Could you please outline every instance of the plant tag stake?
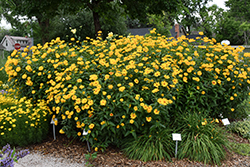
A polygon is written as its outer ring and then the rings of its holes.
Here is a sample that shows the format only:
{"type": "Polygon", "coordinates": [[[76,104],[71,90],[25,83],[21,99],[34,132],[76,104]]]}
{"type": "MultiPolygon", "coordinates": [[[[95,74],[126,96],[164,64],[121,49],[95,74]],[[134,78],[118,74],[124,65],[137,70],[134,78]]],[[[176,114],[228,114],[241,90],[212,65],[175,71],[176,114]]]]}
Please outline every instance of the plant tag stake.
{"type": "Polygon", "coordinates": [[[176,133],[172,133],[173,142],[174,141],[176,141],[175,154],[175,158],[177,158],[177,153],[178,145],[178,141],[181,141],[181,134],[176,133]]]}
{"type": "Polygon", "coordinates": [[[84,128],[82,135],[84,136],[88,134],[88,130],[87,133],[84,128]]]}
{"type": "MultiPolygon", "coordinates": [[[[89,141],[87,139],[87,143],[88,151],[91,152],[89,141]]],[[[84,128],[82,135],[85,136],[88,134],[88,130],[87,133],[84,128]]]]}
{"type": "Polygon", "coordinates": [[[222,121],[225,126],[230,124],[229,120],[227,119],[229,118],[226,118],[222,119],[222,121]]]}
{"type": "Polygon", "coordinates": [[[57,120],[57,118],[53,118],[55,119],[53,120],[53,119],[52,117],[50,124],[53,124],[53,132],[54,140],[56,140],[55,129],[55,122],[53,121],[55,120],[56,122],[57,120]]]}

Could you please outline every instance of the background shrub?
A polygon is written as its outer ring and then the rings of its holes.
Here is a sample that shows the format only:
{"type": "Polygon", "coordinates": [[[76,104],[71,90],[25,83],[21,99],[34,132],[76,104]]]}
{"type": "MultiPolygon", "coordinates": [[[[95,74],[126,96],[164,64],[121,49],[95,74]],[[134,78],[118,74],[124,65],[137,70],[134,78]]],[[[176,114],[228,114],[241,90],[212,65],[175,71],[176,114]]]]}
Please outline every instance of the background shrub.
{"type": "Polygon", "coordinates": [[[228,124],[228,129],[233,132],[236,133],[244,138],[248,138],[246,139],[250,140],[250,119],[246,119],[248,120],[233,122],[229,125],[228,124]]]}
{"type": "Polygon", "coordinates": [[[127,37],[119,36],[118,39],[113,39],[112,34],[105,40],[88,38],[80,44],[68,44],[58,38],[47,43],[43,46],[39,45],[31,48],[33,55],[26,49],[22,52],[14,51],[6,62],[5,69],[14,85],[18,90],[21,97],[33,98],[33,104],[40,99],[46,99],[47,104],[63,128],[59,131],[69,136],[79,136],[83,141],[88,139],[93,147],[106,147],[117,140],[121,140],[125,137],[137,137],[143,135],[159,123],[164,127],[177,124],[181,116],[195,111],[205,116],[218,118],[221,114],[225,117],[230,117],[240,103],[249,96],[248,86],[249,82],[249,54],[239,54],[244,48],[233,48],[229,46],[222,46],[213,39],[204,38],[195,42],[198,46],[191,45],[194,41],[183,36],[177,39],[169,38],[156,34],[155,29],[151,31],[151,36],[133,36],[127,37]],[[88,136],[82,136],[82,130],[89,131],[88,136]]]}
{"type": "Polygon", "coordinates": [[[2,57],[0,54],[0,89],[4,88],[2,86],[2,84],[7,82],[8,78],[7,74],[6,73],[4,69],[3,71],[4,67],[5,63],[6,63],[7,59],[6,57],[2,57]]]}

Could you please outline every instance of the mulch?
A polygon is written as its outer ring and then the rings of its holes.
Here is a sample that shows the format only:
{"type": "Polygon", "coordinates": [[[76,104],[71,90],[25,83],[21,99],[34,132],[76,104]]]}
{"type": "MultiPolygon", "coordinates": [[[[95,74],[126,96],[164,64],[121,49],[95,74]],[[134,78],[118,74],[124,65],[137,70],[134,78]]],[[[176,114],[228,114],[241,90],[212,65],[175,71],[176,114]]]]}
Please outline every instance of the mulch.
{"type": "MultiPolygon", "coordinates": [[[[166,167],[201,167],[206,166],[208,167],[217,165],[206,165],[200,162],[196,162],[186,159],[178,160],[172,157],[172,162],[167,161],[163,160],[161,161],[157,161],[143,162],[139,160],[132,160],[127,158],[122,152],[119,148],[109,146],[104,153],[99,151],[96,158],[90,162],[93,166],[100,167],[166,167]]],[[[69,139],[64,135],[57,134],[57,139],[55,140],[53,139],[53,135],[49,134],[47,138],[42,143],[36,144],[31,145],[27,147],[31,152],[36,152],[40,153],[44,155],[67,159],[68,162],[76,162],[81,163],[86,162],[85,155],[89,153],[88,151],[86,142],[82,142],[76,139],[69,139]]],[[[227,155],[226,159],[222,163],[221,167],[250,167],[250,156],[243,156],[233,152],[227,151],[227,155]]],[[[235,134],[232,134],[229,140],[239,143],[246,143],[250,144],[249,140],[242,138],[235,134]]],[[[93,149],[91,153],[94,153],[93,149]]]]}

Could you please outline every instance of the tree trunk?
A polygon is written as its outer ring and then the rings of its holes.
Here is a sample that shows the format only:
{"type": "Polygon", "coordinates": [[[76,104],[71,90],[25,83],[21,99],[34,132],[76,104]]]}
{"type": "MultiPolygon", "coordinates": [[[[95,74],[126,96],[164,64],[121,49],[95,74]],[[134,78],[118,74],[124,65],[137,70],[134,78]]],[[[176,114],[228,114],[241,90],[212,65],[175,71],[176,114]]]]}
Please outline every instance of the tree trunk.
{"type": "Polygon", "coordinates": [[[97,12],[91,11],[93,12],[93,16],[95,29],[95,33],[97,36],[97,32],[101,30],[101,26],[100,22],[99,18],[100,20],[99,14],[97,12]]]}
{"type": "Polygon", "coordinates": [[[38,22],[41,29],[42,43],[42,44],[46,44],[44,43],[49,42],[49,24],[50,26],[49,21],[51,20],[47,19],[45,20],[38,18],[38,22]]]}

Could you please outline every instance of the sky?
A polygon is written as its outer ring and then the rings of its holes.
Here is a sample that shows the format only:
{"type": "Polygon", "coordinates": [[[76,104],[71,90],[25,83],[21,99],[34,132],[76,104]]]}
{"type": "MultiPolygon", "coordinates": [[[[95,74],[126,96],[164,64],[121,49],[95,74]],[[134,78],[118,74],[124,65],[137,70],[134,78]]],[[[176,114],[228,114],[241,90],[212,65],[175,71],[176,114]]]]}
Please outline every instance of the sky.
{"type": "MultiPolygon", "coordinates": [[[[225,7],[225,1],[228,1],[226,0],[213,0],[213,2],[209,2],[209,6],[215,4],[220,7],[224,9],[228,9],[225,7]]],[[[7,23],[5,19],[2,19],[1,22],[0,27],[7,28],[5,29],[10,29],[11,27],[11,25],[7,23]]]]}

